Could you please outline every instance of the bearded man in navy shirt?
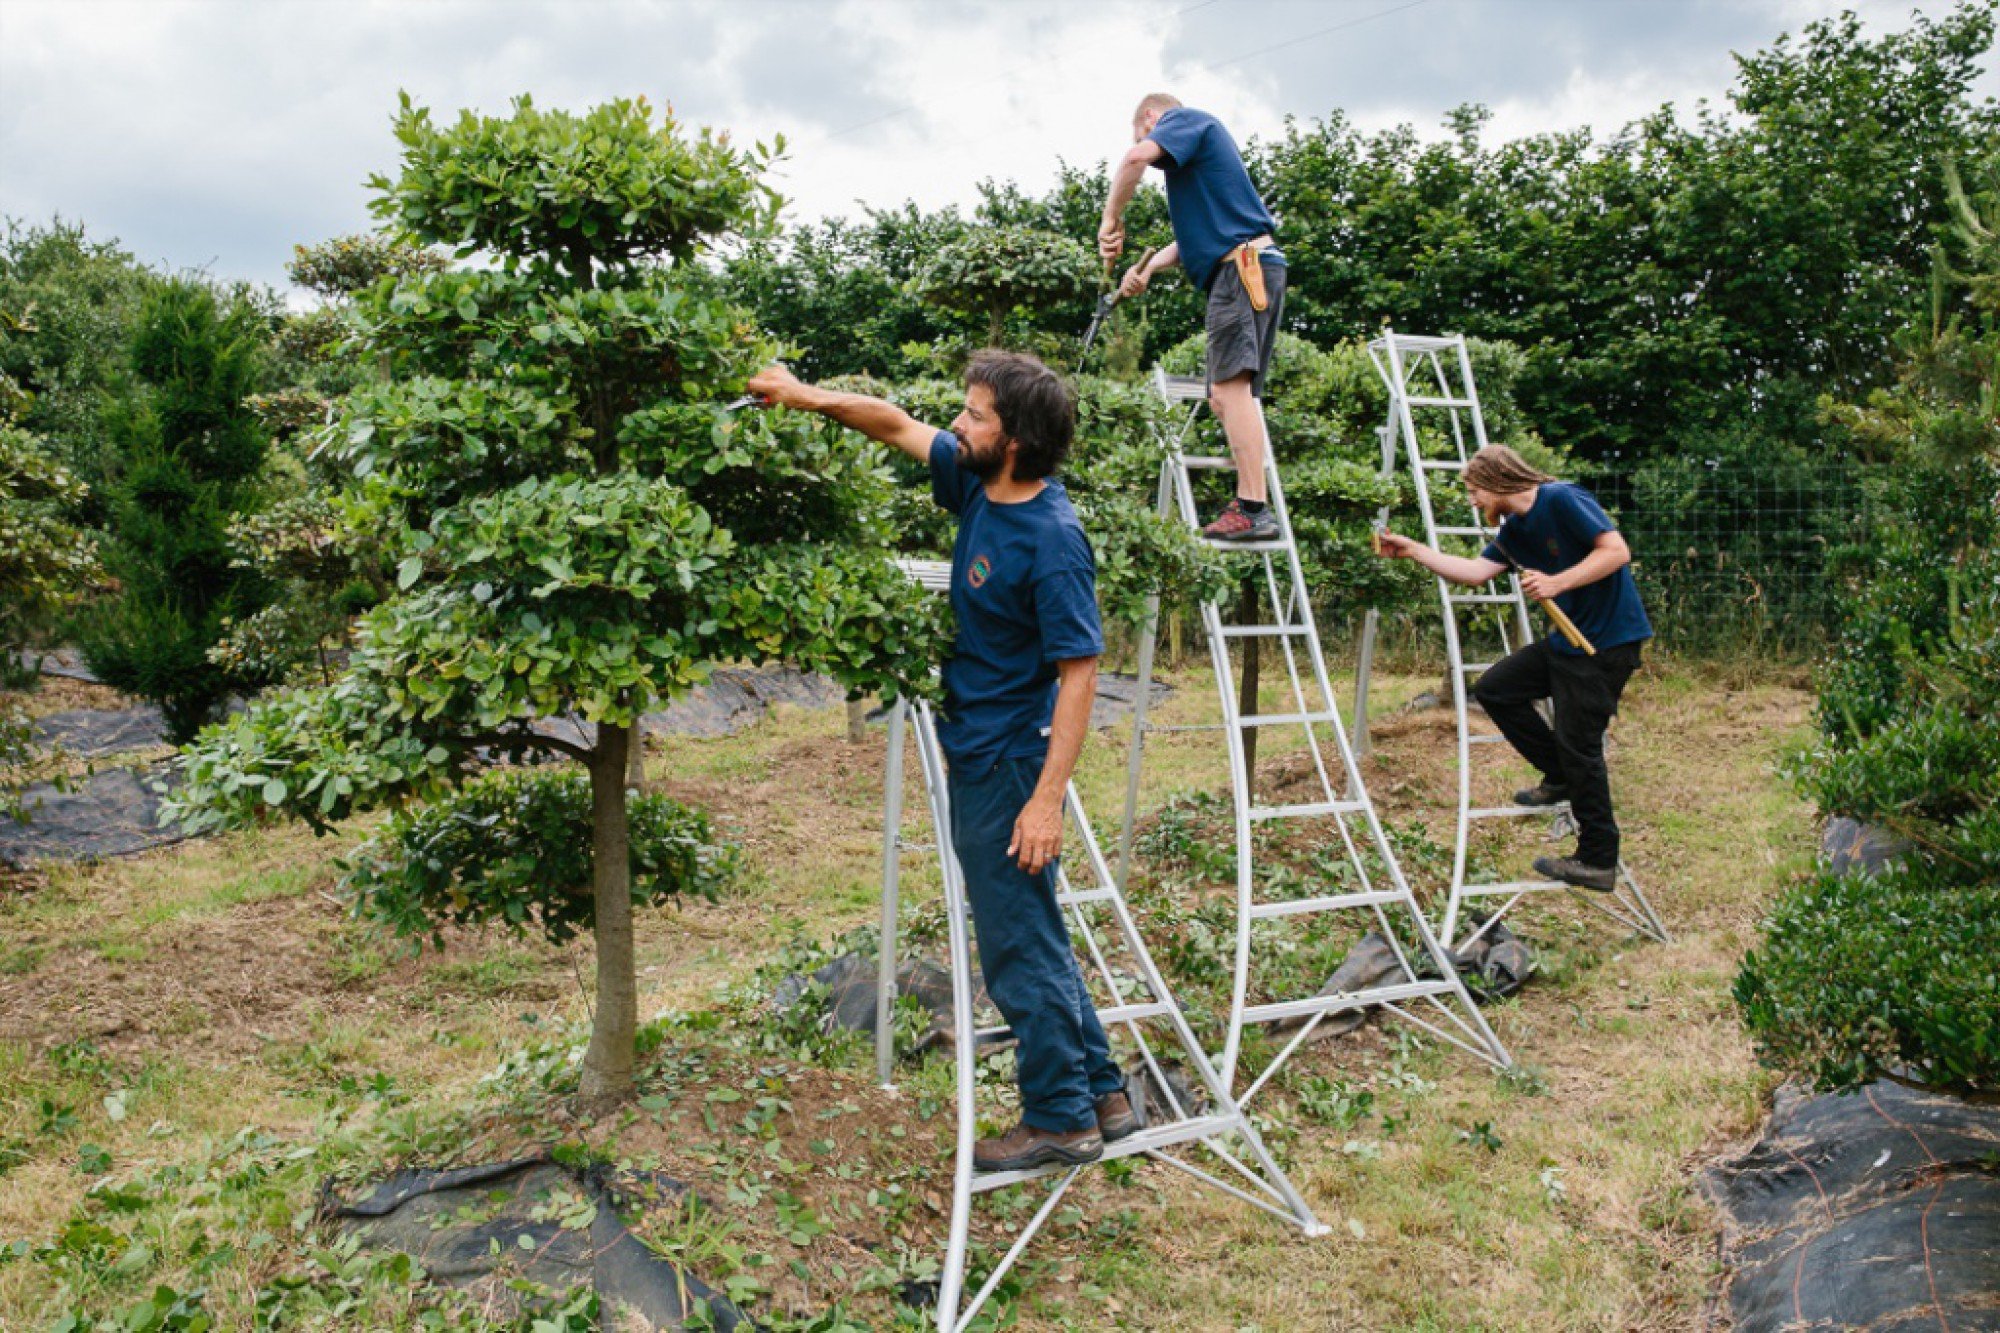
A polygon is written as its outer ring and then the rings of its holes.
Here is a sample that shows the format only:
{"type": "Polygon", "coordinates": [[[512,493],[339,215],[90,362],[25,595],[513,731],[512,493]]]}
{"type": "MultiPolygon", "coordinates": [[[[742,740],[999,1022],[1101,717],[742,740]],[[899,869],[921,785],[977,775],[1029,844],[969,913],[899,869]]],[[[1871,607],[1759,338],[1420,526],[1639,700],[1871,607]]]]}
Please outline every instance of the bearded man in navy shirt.
{"type": "Polygon", "coordinates": [[[1184,106],[1170,94],[1154,93],[1141,100],[1133,120],[1134,145],[1117,164],[1102,215],[1097,247],[1107,266],[1116,260],[1124,247],[1123,214],[1148,166],[1163,171],[1174,241],[1123,276],[1119,291],[1125,298],[1144,293],[1154,275],[1178,263],[1207,297],[1205,320],[1206,367],[1211,408],[1222,425],[1237,472],[1236,497],[1202,533],[1213,542],[1275,541],[1280,532],[1267,503],[1265,424],[1260,400],[1275,343],[1287,278],[1286,259],[1273,242],[1276,222],[1252,183],[1236,143],[1214,115],[1184,106]]]}
{"type": "Polygon", "coordinates": [[[975,1165],[986,1172],[1089,1162],[1139,1126],[1078,966],[1055,891],[1065,795],[1087,728],[1103,641],[1095,591],[1094,556],[1064,488],[1054,477],[1074,434],[1074,397],[1056,374],[1031,356],[985,350],[968,364],[964,407],[947,432],[923,425],[888,401],[804,385],[780,366],[762,371],[746,387],[774,404],[818,412],[927,464],[934,500],[958,517],[950,595],[957,626],[953,650],[942,671],[946,700],[938,738],[947,758],[951,838],[971,902],[985,987],[1018,1039],[1017,1068],[1023,1120],[1006,1135],[976,1144],[975,1165]]]}
{"type": "Polygon", "coordinates": [[[1393,532],[1381,535],[1381,551],[1387,557],[1412,559],[1452,583],[1480,585],[1514,567],[1527,596],[1555,601],[1597,652],[1589,655],[1556,633],[1523,647],[1488,669],[1474,686],[1474,695],[1516,750],[1542,772],[1540,784],[1514,797],[1523,806],[1554,806],[1568,801],[1579,831],[1575,856],[1537,858],[1534,868],[1548,878],[1604,893],[1614,890],[1620,858],[1620,832],[1615,819],[1603,749],[1603,736],[1653,631],[1632,578],[1628,545],[1588,489],[1543,474],[1506,446],[1489,445],[1475,452],[1462,474],[1470,499],[1497,533],[1477,558],[1452,556],[1393,532]],[[1535,707],[1542,698],[1553,701],[1553,729],[1535,707]]]}

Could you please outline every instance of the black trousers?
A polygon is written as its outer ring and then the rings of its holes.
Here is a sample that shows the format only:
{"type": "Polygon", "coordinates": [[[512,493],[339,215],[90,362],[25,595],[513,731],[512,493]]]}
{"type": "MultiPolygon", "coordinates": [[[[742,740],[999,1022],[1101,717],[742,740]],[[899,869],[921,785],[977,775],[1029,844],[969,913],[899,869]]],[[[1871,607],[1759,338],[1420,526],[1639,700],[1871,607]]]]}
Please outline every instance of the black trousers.
{"type": "Polygon", "coordinates": [[[1595,867],[1616,867],[1620,856],[1620,834],[1614,815],[1603,747],[1604,734],[1630,676],[1641,662],[1641,642],[1600,649],[1595,656],[1570,656],[1552,651],[1547,640],[1537,640],[1490,667],[1474,685],[1473,695],[1517,751],[1541,771],[1546,781],[1566,787],[1579,832],[1576,859],[1595,867]],[[1535,704],[1545,698],[1553,701],[1554,727],[1544,721],[1535,704]]]}

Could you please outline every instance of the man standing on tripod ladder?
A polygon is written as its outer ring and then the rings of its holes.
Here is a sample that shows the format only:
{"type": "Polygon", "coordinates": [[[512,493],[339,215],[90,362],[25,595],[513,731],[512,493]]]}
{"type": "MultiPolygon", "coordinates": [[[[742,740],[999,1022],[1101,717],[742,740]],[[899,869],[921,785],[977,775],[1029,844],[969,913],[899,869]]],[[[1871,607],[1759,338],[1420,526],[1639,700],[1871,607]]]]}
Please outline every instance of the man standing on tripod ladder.
{"type": "Polygon", "coordinates": [[[1616,887],[1621,848],[1603,751],[1603,737],[1652,629],[1630,571],[1630,549],[1588,489],[1543,474],[1506,446],[1488,445],[1471,456],[1462,476],[1472,503],[1498,531],[1477,559],[1447,555],[1411,538],[1383,532],[1378,542],[1385,557],[1412,559],[1451,583],[1481,585],[1515,567],[1528,597],[1551,600],[1569,616],[1594,653],[1556,633],[1522,647],[1484,672],[1471,691],[1514,748],[1543,773],[1541,783],[1514,796],[1521,806],[1553,806],[1568,801],[1579,832],[1575,856],[1537,858],[1534,869],[1547,878],[1605,893],[1616,887]],[[1554,727],[1544,720],[1535,705],[1544,698],[1554,702],[1554,727]]]}
{"type": "Polygon", "coordinates": [[[1156,93],[1142,98],[1133,120],[1134,145],[1117,164],[1103,212],[1097,247],[1107,266],[1115,262],[1124,247],[1123,214],[1148,166],[1163,170],[1175,241],[1125,274],[1118,289],[1124,298],[1143,293],[1154,275],[1179,261],[1208,298],[1206,317],[1206,361],[1211,407],[1224,429],[1237,472],[1236,498],[1202,532],[1210,541],[1275,541],[1280,533],[1267,501],[1264,422],[1261,401],[1286,287],[1286,261],[1271,239],[1276,223],[1252,183],[1235,142],[1214,115],[1184,106],[1171,95],[1156,93]]]}

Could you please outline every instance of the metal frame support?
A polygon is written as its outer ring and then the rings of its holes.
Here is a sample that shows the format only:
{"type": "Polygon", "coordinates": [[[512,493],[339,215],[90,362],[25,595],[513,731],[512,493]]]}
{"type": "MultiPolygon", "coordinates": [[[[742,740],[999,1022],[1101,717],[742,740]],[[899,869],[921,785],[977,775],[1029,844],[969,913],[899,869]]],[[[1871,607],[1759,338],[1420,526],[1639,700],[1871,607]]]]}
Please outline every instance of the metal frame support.
{"type": "MultiPolygon", "coordinates": [[[[1555,880],[1467,881],[1469,834],[1474,822],[1552,814],[1551,807],[1475,806],[1472,790],[1472,750],[1476,745],[1505,744],[1504,737],[1472,730],[1470,684],[1477,674],[1535,636],[1517,574],[1511,570],[1479,590],[1464,591],[1441,577],[1436,578],[1456,725],[1456,814],[1452,871],[1439,933],[1461,951],[1531,894],[1565,891],[1635,932],[1665,943],[1670,936],[1624,862],[1620,863],[1617,889],[1601,895],[1555,880]],[[1465,643],[1483,613],[1497,612],[1496,647],[1487,661],[1467,662],[1465,643]],[[1502,899],[1484,921],[1461,937],[1457,929],[1475,899],[1502,899]]],[[[1386,332],[1369,345],[1370,357],[1390,396],[1389,418],[1381,433],[1384,477],[1394,473],[1399,442],[1414,485],[1427,543],[1435,548],[1450,538],[1485,540],[1495,531],[1469,503],[1463,524],[1440,523],[1430,488],[1431,475],[1457,476],[1487,437],[1468,350],[1462,335],[1423,337],[1386,332]],[[1429,436],[1419,432],[1415,412],[1421,408],[1437,426],[1429,436]]],[[[1357,696],[1364,697],[1366,674],[1371,665],[1376,622],[1372,612],[1364,626],[1357,696]]],[[[1553,808],[1558,819],[1568,818],[1567,806],[1553,808]]]]}
{"type": "MultiPolygon", "coordinates": [[[[1329,1014],[1375,1005],[1498,1068],[1512,1060],[1481,1014],[1412,894],[1369,796],[1332,689],[1273,451],[1266,440],[1266,481],[1280,536],[1276,540],[1228,544],[1220,549],[1255,557],[1249,578],[1261,587],[1263,623],[1224,625],[1219,603],[1203,604],[1202,615],[1221,704],[1235,824],[1237,921],[1230,1013],[1218,1068],[1224,1082],[1235,1089],[1245,1025],[1304,1019],[1298,1032],[1237,1096],[1245,1106],[1329,1014]],[[1252,1004],[1248,998],[1255,928],[1262,923],[1307,912],[1369,912],[1401,964],[1405,981],[1373,988],[1252,1004]],[[1352,881],[1345,891],[1301,899],[1261,899],[1253,854],[1252,828],[1269,820],[1332,820],[1330,835],[1345,851],[1352,881]],[[1244,743],[1247,728],[1291,728],[1302,737],[1319,788],[1312,800],[1255,806],[1244,743]],[[1285,671],[1289,712],[1244,714],[1240,709],[1230,651],[1232,640],[1275,639],[1285,671]],[[1323,745],[1331,740],[1338,769],[1330,769],[1323,745]],[[1431,977],[1423,977],[1413,953],[1429,961],[1431,977]],[[1406,936],[1416,937],[1416,950],[1403,947],[1406,936]]],[[[1158,501],[1161,513],[1199,531],[1191,473],[1234,467],[1228,457],[1190,456],[1186,447],[1207,404],[1206,384],[1199,378],[1176,378],[1155,370],[1154,387],[1167,403],[1187,405],[1179,432],[1165,439],[1158,501]]],[[[1147,724],[1143,713],[1135,713],[1121,846],[1121,885],[1129,860],[1147,724]]],[[[1141,642],[1140,698],[1149,690],[1158,606],[1155,598],[1141,642]]]]}
{"type": "MultiPolygon", "coordinates": [[[[1058,862],[1057,895],[1083,948],[1086,979],[1094,979],[1093,1002],[1108,1034],[1134,1049],[1168,1112],[1106,1149],[1103,1161],[1137,1155],[1149,1157],[1319,1237],[1328,1232],[1269,1153],[1256,1129],[1214,1068],[1149,954],[1072,783],[1064,795],[1072,849],[1058,862]],[[1168,1077],[1161,1053],[1187,1067],[1198,1101],[1183,1102],[1168,1077]],[[1079,859],[1090,868],[1086,887],[1073,884],[1067,864],[1079,859]],[[1172,1037],[1159,1053],[1145,1029],[1164,1023],[1172,1037]],[[1214,1160],[1203,1167],[1181,1155],[1198,1147],[1214,1160]]],[[[931,816],[945,905],[953,1003],[956,1131],[951,1216],[937,1308],[937,1327],[945,1333],[964,1333],[1085,1167],[975,1174],[977,1055],[980,1041],[999,1030],[978,1028],[973,1011],[971,918],[961,870],[952,847],[945,763],[929,704],[899,699],[890,712],[885,784],[884,884],[878,977],[877,1068],[884,1086],[892,1085],[894,1033],[888,1018],[894,999],[906,732],[913,720],[924,797],[931,816]],[[966,1296],[971,1207],[978,1195],[1043,1177],[1052,1181],[1048,1194],[976,1291],[966,1296]]],[[[949,569],[934,562],[904,562],[904,569],[927,586],[940,587],[949,569]]]]}

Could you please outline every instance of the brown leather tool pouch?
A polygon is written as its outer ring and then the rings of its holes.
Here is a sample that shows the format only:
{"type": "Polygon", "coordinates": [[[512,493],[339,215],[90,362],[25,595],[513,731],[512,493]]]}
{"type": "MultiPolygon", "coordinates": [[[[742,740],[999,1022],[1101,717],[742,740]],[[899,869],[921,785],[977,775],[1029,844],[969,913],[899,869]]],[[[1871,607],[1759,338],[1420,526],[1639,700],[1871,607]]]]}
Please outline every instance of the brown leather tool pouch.
{"type": "Polygon", "coordinates": [[[1268,306],[1268,297],[1258,250],[1246,243],[1232,251],[1231,256],[1254,310],[1262,313],[1268,306]]]}

